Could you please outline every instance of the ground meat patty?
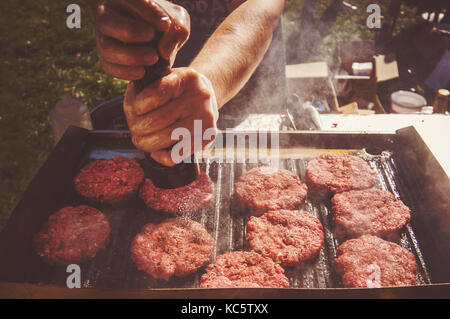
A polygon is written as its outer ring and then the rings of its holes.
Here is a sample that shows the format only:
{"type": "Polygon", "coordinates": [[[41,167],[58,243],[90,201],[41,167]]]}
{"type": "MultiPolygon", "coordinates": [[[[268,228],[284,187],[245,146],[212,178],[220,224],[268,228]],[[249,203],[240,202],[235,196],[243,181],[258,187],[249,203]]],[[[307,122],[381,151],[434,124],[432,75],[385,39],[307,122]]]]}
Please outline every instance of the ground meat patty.
{"type": "Polygon", "coordinates": [[[371,235],[364,235],[356,239],[352,239],[345,242],[339,246],[337,253],[338,257],[334,261],[336,272],[342,277],[342,281],[345,287],[358,287],[362,288],[415,285],[417,269],[414,255],[407,250],[396,244],[371,235]]]}
{"type": "Polygon", "coordinates": [[[333,218],[338,232],[341,236],[356,237],[365,234],[370,234],[385,237],[397,232],[400,229],[410,220],[410,209],[400,200],[396,200],[393,194],[385,190],[371,189],[365,190],[355,190],[334,195],[332,199],[332,204],[333,218]]]}
{"type": "Polygon", "coordinates": [[[270,210],[285,209],[296,209],[304,202],[307,192],[307,186],[301,182],[298,176],[292,172],[284,169],[278,169],[265,166],[254,168],[240,176],[239,180],[235,184],[235,194],[241,205],[241,209],[253,215],[260,215],[270,210]]]}
{"type": "Polygon", "coordinates": [[[185,276],[195,271],[208,262],[214,246],[214,240],[202,225],[187,218],[181,217],[166,220],[158,225],[150,224],[145,225],[140,233],[133,240],[131,246],[131,258],[135,262],[138,269],[146,272],[156,279],[162,279],[167,280],[173,275],[180,277],[185,276]]]}
{"type": "Polygon", "coordinates": [[[376,174],[364,160],[356,156],[346,155],[323,154],[318,157],[308,162],[306,172],[307,183],[310,188],[310,194],[319,198],[328,196],[330,192],[333,193],[338,193],[355,189],[365,189],[370,188],[376,183],[376,174]]]}
{"type": "Polygon", "coordinates": [[[218,256],[214,263],[209,265],[206,272],[201,278],[200,288],[222,288],[245,287],[287,288],[289,287],[289,283],[288,278],[284,275],[284,271],[282,267],[275,263],[269,257],[264,257],[253,251],[234,251],[218,256]]]}
{"type": "Polygon", "coordinates": [[[307,212],[301,211],[278,210],[276,211],[270,211],[259,217],[252,216],[247,225],[247,239],[254,250],[264,256],[269,257],[274,261],[286,267],[311,258],[317,255],[322,245],[324,237],[322,225],[318,219],[307,212]]]}
{"type": "Polygon", "coordinates": [[[76,207],[65,207],[51,215],[39,233],[34,236],[34,243],[37,254],[51,264],[67,265],[73,263],[80,263],[95,257],[99,249],[105,247],[108,241],[110,230],[109,223],[101,212],[95,208],[84,205],[76,207]]]}
{"type": "Polygon", "coordinates": [[[194,211],[196,210],[212,199],[214,188],[214,184],[206,173],[201,171],[196,180],[185,186],[173,189],[165,189],[155,186],[150,179],[146,179],[144,185],[139,194],[146,204],[148,206],[158,211],[164,211],[170,213],[182,214],[194,211]]]}
{"type": "Polygon", "coordinates": [[[144,174],[142,169],[136,160],[122,157],[114,157],[113,159],[92,161],[83,167],[74,180],[75,189],[80,195],[89,200],[104,203],[117,203],[130,197],[136,193],[143,180],[144,174]]]}

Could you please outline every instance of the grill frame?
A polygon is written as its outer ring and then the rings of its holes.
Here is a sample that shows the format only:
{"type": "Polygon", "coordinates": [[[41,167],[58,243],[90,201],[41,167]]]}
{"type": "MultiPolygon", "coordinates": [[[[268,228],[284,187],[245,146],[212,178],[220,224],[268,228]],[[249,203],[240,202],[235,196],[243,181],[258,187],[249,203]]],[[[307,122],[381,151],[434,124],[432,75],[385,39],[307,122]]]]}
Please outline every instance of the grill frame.
{"type": "MultiPolygon", "coordinates": [[[[34,272],[26,269],[30,262],[30,249],[29,245],[32,235],[38,231],[43,222],[52,212],[68,204],[80,204],[79,198],[68,199],[64,198],[68,180],[72,180],[85,158],[87,149],[99,147],[106,152],[113,144],[115,149],[122,147],[126,149],[133,149],[128,132],[110,131],[87,131],[72,127],[57,146],[25,193],[0,236],[0,257],[7,262],[0,264],[0,287],[13,287],[12,291],[18,292],[26,288],[45,294],[61,289],[66,292],[67,289],[53,286],[52,283],[29,283],[31,278],[41,271],[38,267],[34,272]],[[12,247],[6,243],[12,239],[17,239],[12,247]],[[39,213],[31,213],[38,207],[39,213]]],[[[314,132],[296,132],[280,133],[280,147],[294,148],[298,147],[307,148],[315,147],[323,149],[360,149],[370,146],[370,151],[375,153],[384,150],[392,151],[400,166],[394,177],[402,170],[410,171],[414,164],[408,156],[408,164],[404,166],[404,147],[411,151],[413,142],[422,149],[419,153],[425,154],[432,165],[436,165],[430,152],[421,144],[416,131],[409,129],[395,134],[372,133],[368,134],[314,132]]],[[[157,288],[147,289],[147,287],[113,287],[114,295],[141,294],[148,296],[176,296],[183,292],[196,297],[216,297],[237,296],[248,297],[254,295],[277,297],[286,295],[297,296],[315,295],[319,291],[327,296],[354,294],[353,289],[316,287],[298,288],[291,288],[281,291],[277,289],[262,289],[250,290],[241,288],[214,290],[214,296],[201,289],[187,287],[181,288],[161,285],[157,288]]],[[[431,281],[440,284],[430,284],[426,277],[421,286],[372,289],[359,289],[364,296],[383,296],[387,289],[393,293],[408,294],[411,289],[420,287],[416,292],[423,291],[421,287],[433,287],[429,291],[449,290],[448,272],[433,264],[436,263],[434,250],[443,248],[437,247],[429,254],[419,256],[419,268],[424,268],[422,276],[429,271],[433,276],[431,281]],[[428,269],[421,261],[426,259],[432,270],[428,269]]],[[[418,242],[431,250],[430,245],[445,238],[450,238],[447,230],[440,230],[432,237],[429,228],[420,226],[426,230],[419,232],[418,242]]],[[[105,288],[81,288],[88,296],[95,291],[100,295],[105,294],[105,288]]],[[[414,172],[412,182],[423,185],[423,172],[414,172]]],[[[231,168],[228,175],[224,172],[216,173],[226,175],[231,180],[237,178],[240,173],[231,168]]],[[[234,209],[223,205],[224,201],[218,200],[219,206],[215,205],[214,212],[221,214],[220,209],[234,209]]],[[[224,140],[237,135],[246,136],[247,132],[223,133],[224,140]]],[[[421,224],[428,219],[423,216],[414,216],[413,221],[421,224]]],[[[329,214],[321,209],[320,216],[323,222],[329,214]]],[[[225,183],[225,187],[231,187],[226,196],[231,196],[233,183],[225,183]]],[[[435,212],[430,216],[441,216],[431,204],[429,210],[435,212]]],[[[60,268],[61,280],[68,275],[60,268]]],[[[220,190],[214,195],[221,197],[225,193],[220,190]]],[[[100,152],[98,156],[105,156],[105,152],[100,152]]],[[[299,166],[295,161],[289,165],[299,166]]],[[[198,284],[198,273],[194,279],[198,284]]],[[[304,172],[299,175],[304,180],[304,172]]],[[[223,251],[217,248],[216,254],[223,251]]],[[[422,212],[422,206],[416,209],[422,212]]],[[[217,187],[223,187],[220,182],[217,187]]],[[[409,197],[416,195],[408,193],[409,197]]],[[[416,160],[421,157],[416,155],[416,160]]]]}

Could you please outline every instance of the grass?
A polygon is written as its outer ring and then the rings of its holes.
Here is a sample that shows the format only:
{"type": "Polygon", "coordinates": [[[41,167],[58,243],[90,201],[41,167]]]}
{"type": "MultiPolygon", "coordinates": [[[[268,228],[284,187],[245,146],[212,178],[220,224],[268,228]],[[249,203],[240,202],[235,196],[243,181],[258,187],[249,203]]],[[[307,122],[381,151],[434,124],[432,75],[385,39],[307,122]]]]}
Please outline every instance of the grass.
{"type": "Polygon", "coordinates": [[[53,144],[53,136],[48,116],[49,112],[63,94],[69,94],[91,107],[105,100],[123,94],[126,83],[108,76],[100,70],[97,60],[91,15],[88,11],[88,0],[76,0],[82,9],[81,29],[67,29],[66,24],[66,6],[74,1],[26,0],[21,1],[3,0],[1,4],[0,17],[1,53],[0,76],[0,230],[13,209],[17,204],[23,192],[51,152],[53,144]]]}
{"type": "MultiPolygon", "coordinates": [[[[82,7],[81,20],[82,29],[68,29],[65,22],[67,5],[74,2],[70,0],[61,1],[41,0],[2,0],[0,6],[0,34],[1,38],[0,87],[0,229],[3,227],[11,212],[17,204],[27,186],[51,152],[53,144],[53,138],[48,116],[49,112],[63,94],[69,94],[83,102],[91,108],[99,103],[124,93],[126,83],[108,76],[100,70],[97,59],[92,18],[88,8],[88,0],[80,0],[74,1],[82,7]]],[[[365,6],[374,0],[352,1],[359,6],[358,11],[346,10],[339,15],[329,34],[323,38],[313,36],[308,43],[303,42],[305,30],[299,27],[300,12],[304,5],[305,0],[288,0],[284,16],[284,28],[289,53],[307,49],[303,60],[296,60],[295,53],[292,58],[295,63],[314,61],[329,61],[335,48],[337,41],[341,39],[365,39],[372,38],[377,34],[365,26],[366,13],[365,6]]],[[[318,0],[314,17],[316,21],[332,0],[318,0]]],[[[409,9],[405,9],[405,14],[400,17],[399,22],[400,27],[405,21],[413,21],[409,9]]],[[[383,13],[389,0],[379,0],[383,13]]]]}

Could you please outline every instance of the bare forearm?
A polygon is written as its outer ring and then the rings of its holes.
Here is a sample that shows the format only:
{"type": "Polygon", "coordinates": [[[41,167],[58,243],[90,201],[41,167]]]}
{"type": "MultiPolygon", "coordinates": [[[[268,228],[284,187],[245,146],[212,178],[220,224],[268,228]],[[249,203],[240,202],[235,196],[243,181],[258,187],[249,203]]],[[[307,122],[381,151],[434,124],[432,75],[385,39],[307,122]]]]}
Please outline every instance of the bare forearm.
{"type": "Polygon", "coordinates": [[[219,108],[236,95],[245,84],[261,61],[271,41],[273,31],[284,8],[284,0],[247,0],[230,14],[211,36],[190,66],[208,77],[214,88],[219,108]]]}

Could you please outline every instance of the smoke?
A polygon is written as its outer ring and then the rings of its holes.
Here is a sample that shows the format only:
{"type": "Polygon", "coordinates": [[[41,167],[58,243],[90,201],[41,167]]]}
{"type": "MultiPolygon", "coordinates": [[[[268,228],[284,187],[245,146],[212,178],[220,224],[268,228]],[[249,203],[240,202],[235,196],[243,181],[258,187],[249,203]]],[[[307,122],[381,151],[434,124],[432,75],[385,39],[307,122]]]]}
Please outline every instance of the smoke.
{"type": "Polygon", "coordinates": [[[224,105],[220,111],[220,118],[218,124],[219,129],[225,129],[234,127],[240,124],[251,114],[278,114],[285,111],[286,84],[285,71],[285,48],[282,36],[281,21],[279,21],[278,25],[275,27],[271,43],[261,62],[249,80],[237,95],[224,105]]]}
{"type": "MultiPolygon", "coordinates": [[[[349,1],[350,6],[342,5],[342,1],[310,0],[288,0],[285,8],[283,26],[283,32],[285,40],[287,44],[286,53],[287,63],[292,64],[322,61],[333,63],[335,51],[337,47],[337,43],[342,40],[349,41],[373,39],[376,31],[367,27],[366,22],[368,14],[365,9],[374,1],[369,0],[349,1]]],[[[383,12],[387,11],[383,6],[383,12]]]]}

